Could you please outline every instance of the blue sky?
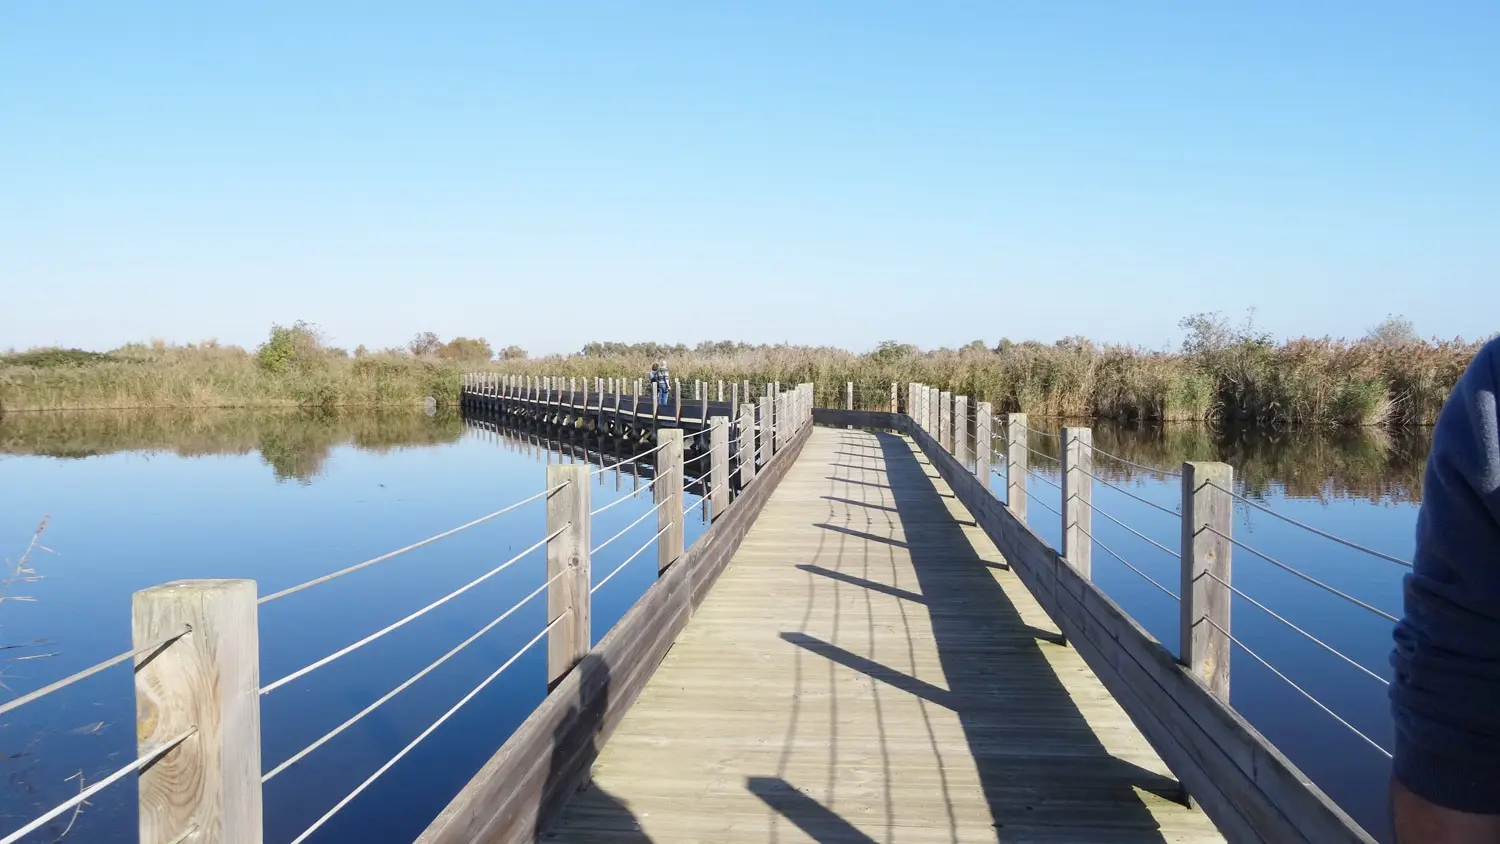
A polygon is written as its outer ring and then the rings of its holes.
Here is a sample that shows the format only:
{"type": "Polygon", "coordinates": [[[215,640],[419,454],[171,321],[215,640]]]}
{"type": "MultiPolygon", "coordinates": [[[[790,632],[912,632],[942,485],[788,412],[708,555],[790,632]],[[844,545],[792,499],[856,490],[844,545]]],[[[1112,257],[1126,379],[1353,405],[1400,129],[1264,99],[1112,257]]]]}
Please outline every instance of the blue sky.
{"type": "Polygon", "coordinates": [[[1422,334],[1480,336],[1500,327],[1500,6],[1493,3],[404,3],[117,3],[14,0],[0,5],[0,348],[49,343],[105,349],[133,339],[259,343],[272,321],[312,320],[340,345],[397,346],[421,329],[519,344],[536,352],[574,350],[587,340],[738,340],[870,347],[886,338],[932,346],[1077,334],[1154,346],[1176,344],[1178,318],[1198,311],[1246,312],[1275,335],[1357,335],[1390,312],[1408,315],[1422,334]]]}

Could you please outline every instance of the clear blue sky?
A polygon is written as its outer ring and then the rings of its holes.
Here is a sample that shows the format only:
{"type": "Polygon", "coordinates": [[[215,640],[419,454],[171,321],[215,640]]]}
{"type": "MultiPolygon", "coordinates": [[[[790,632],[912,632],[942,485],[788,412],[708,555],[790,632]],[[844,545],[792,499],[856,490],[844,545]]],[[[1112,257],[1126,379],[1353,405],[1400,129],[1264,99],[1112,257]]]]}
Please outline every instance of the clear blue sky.
{"type": "Polygon", "coordinates": [[[1478,336],[1500,326],[1500,3],[805,3],[123,3],[8,0],[0,5],[0,347],[55,343],[98,349],[152,337],[257,344],[273,321],[313,320],[339,345],[399,345],[420,329],[562,352],[594,339],[692,341],[714,338],[869,347],[887,337],[930,346],[1075,334],[1158,346],[1177,342],[1179,317],[1211,309],[1238,316],[1250,307],[1275,335],[1358,335],[1389,312],[1405,313],[1423,334],[1478,336]]]}

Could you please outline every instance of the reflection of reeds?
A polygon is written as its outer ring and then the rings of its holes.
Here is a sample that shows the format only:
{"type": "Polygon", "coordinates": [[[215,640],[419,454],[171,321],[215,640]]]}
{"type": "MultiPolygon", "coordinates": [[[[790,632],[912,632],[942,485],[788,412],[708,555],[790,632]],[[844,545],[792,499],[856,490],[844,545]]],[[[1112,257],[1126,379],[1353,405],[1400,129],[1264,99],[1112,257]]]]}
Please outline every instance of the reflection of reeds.
{"type": "Polygon", "coordinates": [[[442,411],[432,417],[416,411],[264,410],[152,411],[93,411],[11,414],[0,420],[0,453],[33,454],[71,458],[125,451],[166,452],[184,456],[259,453],[278,479],[309,480],[318,474],[332,447],[349,443],[362,450],[383,452],[394,448],[454,442],[463,434],[463,422],[456,412],[442,411]]]}
{"type": "MultiPolygon", "coordinates": [[[[1423,473],[1430,444],[1430,430],[1343,429],[1331,431],[1261,426],[1232,426],[1216,428],[1201,424],[1127,425],[1109,423],[1093,425],[1093,442],[1097,448],[1134,463],[1177,471],[1183,461],[1221,461],[1231,465],[1247,496],[1277,490],[1290,497],[1326,500],[1341,498],[1383,503],[1419,502],[1421,498],[1423,473]]],[[[1095,472],[1105,479],[1160,476],[1096,455],[1095,472]]],[[[1034,435],[1028,445],[1039,452],[1060,459],[1059,440],[1034,435]]]]}

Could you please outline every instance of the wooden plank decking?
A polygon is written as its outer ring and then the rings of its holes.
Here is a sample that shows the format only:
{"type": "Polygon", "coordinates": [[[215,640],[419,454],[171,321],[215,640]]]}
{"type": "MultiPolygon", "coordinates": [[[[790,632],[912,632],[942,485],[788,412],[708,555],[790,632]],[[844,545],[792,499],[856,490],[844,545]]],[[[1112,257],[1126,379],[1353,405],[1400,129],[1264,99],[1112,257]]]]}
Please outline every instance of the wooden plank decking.
{"type": "Polygon", "coordinates": [[[1172,801],[1178,789],[1166,768],[1074,650],[1054,642],[1056,629],[924,457],[900,435],[817,428],[716,585],[598,757],[590,786],[572,797],[547,839],[562,842],[959,842],[1222,842],[1207,815],[1172,801]]]}

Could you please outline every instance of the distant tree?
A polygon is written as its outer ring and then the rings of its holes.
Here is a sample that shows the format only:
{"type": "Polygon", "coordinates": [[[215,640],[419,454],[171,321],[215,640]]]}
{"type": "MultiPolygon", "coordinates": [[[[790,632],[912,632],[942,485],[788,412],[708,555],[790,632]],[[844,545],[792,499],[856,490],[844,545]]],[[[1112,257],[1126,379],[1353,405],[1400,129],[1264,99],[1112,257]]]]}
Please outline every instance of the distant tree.
{"type": "Polygon", "coordinates": [[[988,353],[990,350],[987,344],[982,340],[974,340],[964,346],[960,351],[973,354],[978,353],[988,353]]]}
{"type": "Polygon", "coordinates": [[[1396,346],[1420,342],[1420,337],[1415,333],[1413,322],[1399,315],[1388,315],[1385,319],[1368,330],[1364,339],[1381,345],[1396,346]]]}
{"type": "Polygon", "coordinates": [[[523,360],[527,358],[528,354],[526,350],[516,345],[509,345],[499,352],[498,357],[503,360],[523,360]]]}
{"type": "Polygon", "coordinates": [[[369,354],[368,350],[365,345],[361,344],[356,347],[353,354],[357,358],[363,358],[369,354]]]}
{"type": "Polygon", "coordinates": [[[443,344],[438,335],[430,331],[417,333],[407,345],[407,349],[414,357],[429,357],[437,355],[443,344]]]}
{"type": "Polygon", "coordinates": [[[1010,352],[1016,344],[1008,338],[1002,338],[994,348],[995,353],[1000,354],[1004,354],[1010,352]]]}
{"type": "Polygon", "coordinates": [[[437,349],[437,356],[443,359],[466,362],[488,362],[493,356],[493,351],[489,343],[484,338],[473,338],[457,337],[437,349]]]}
{"type": "Polygon", "coordinates": [[[891,340],[880,342],[876,349],[869,354],[870,359],[879,364],[887,364],[896,363],[918,354],[918,349],[914,346],[891,340]]]}
{"type": "Polygon", "coordinates": [[[295,368],[303,369],[313,366],[325,357],[322,334],[315,325],[300,320],[290,327],[273,324],[268,340],[257,349],[257,360],[262,367],[271,372],[281,374],[295,368]]]}

